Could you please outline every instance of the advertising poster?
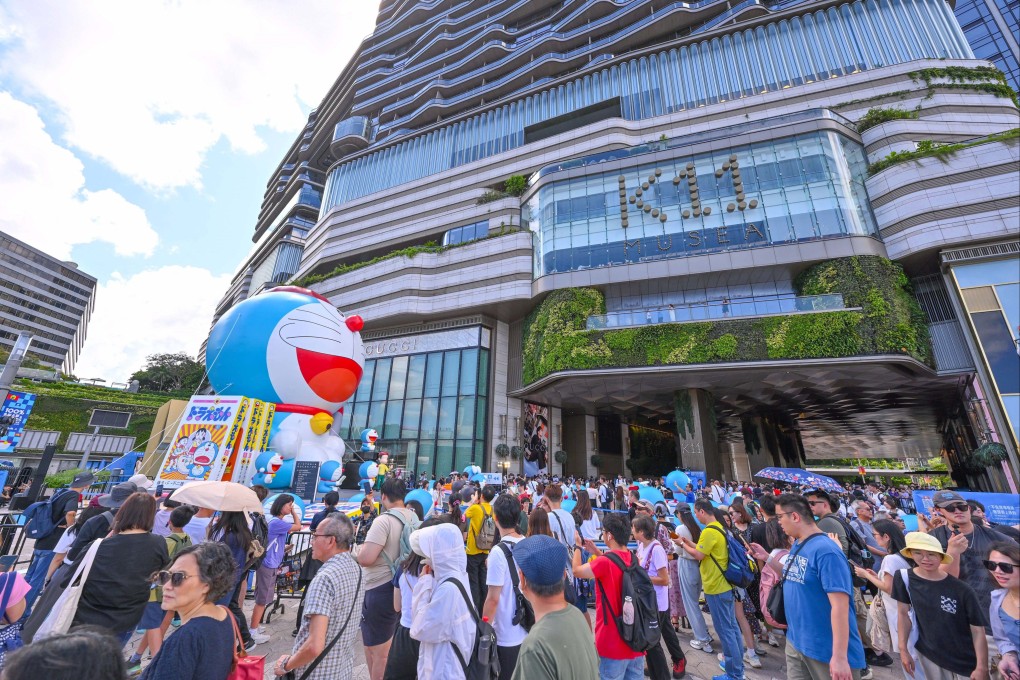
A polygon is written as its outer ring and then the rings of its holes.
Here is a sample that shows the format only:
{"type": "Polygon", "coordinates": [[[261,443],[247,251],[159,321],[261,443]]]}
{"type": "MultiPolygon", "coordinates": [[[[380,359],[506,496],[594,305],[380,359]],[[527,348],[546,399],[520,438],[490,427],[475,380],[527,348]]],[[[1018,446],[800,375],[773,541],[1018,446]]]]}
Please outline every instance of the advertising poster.
{"type": "MultiPolygon", "coordinates": [[[[976,500],[984,505],[987,519],[998,524],[1013,526],[1020,524],[1020,496],[1011,494],[962,491],[956,491],[964,498],[968,500],[976,500]]],[[[932,497],[935,493],[934,489],[913,491],[912,495],[918,513],[930,517],[933,509],[932,497]]]]}
{"type": "Polygon", "coordinates": [[[530,477],[545,473],[548,468],[549,446],[549,410],[547,406],[532,403],[524,401],[524,414],[522,432],[524,456],[523,466],[525,475],[530,477]]]}
{"type": "Polygon", "coordinates": [[[21,440],[30,414],[36,398],[34,394],[15,391],[10,391],[4,402],[0,416],[0,453],[13,453],[21,440]]]}
{"type": "Polygon", "coordinates": [[[192,398],[185,411],[156,478],[156,483],[161,484],[167,489],[177,488],[188,482],[211,479],[220,479],[229,457],[234,451],[249,400],[242,397],[220,397],[202,396],[192,398]]]}

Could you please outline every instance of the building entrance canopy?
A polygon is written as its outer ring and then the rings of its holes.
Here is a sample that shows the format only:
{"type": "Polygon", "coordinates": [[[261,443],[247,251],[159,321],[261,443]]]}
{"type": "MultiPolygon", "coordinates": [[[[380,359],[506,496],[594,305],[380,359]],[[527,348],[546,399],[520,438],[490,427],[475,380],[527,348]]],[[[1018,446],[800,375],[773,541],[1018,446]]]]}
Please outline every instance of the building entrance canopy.
{"type": "Polygon", "coordinates": [[[561,372],[550,375],[511,395],[573,411],[591,414],[614,413],[631,417],[643,417],[664,423],[673,421],[673,396],[676,391],[695,388],[707,391],[714,397],[719,438],[739,442],[741,438],[740,417],[769,417],[799,431],[807,459],[868,458],[924,458],[938,456],[943,441],[938,426],[958,401],[957,377],[938,377],[925,365],[907,356],[884,356],[829,359],[690,366],[660,366],[561,372]]]}

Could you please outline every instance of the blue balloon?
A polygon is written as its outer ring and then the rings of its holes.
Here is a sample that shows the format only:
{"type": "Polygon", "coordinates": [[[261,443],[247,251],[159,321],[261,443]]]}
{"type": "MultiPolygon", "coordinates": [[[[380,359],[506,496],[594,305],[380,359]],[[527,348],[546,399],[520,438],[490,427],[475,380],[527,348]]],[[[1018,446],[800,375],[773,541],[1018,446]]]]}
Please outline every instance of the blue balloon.
{"type": "Polygon", "coordinates": [[[365,498],[365,494],[363,492],[359,492],[348,499],[349,502],[355,503],[359,503],[365,498]]]}
{"type": "Polygon", "coordinates": [[[649,486],[640,486],[638,490],[640,499],[651,501],[651,503],[664,502],[665,500],[661,492],[657,488],[649,486]]]}
{"type": "Polygon", "coordinates": [[[421,505],[423,509],[425,518],[429,517],[433,510],[433,498],[431,494],[423,489],[414,489],[405,496],[405,504],[409,501],[414,500],[418,501],[421,505]]]}
{"type": "Polygon", "coordinates": [[[470,478],[474,478],[471,476],[481,474],[482,470],[480,466],[474,464],[470,464],[464,468],[463,472],[469,475],[470,478]]]}
{"type": "Polygon", "coordinates": [[[572,512],[576,505],[576,500],[564,500],[561,505],[561,508],[569,512],[572,512]]]}
{"type": "MultiPolygon", "coordinates": [[[[281,494],[275,494],[266,498],[263,503],[264,514],[268,519],[272,519],[271,513],[271,509],[274,502],[281,494]]],[[[303,500],[289,493],[293,499],[294,504],[299,510],[300,516],[303,517],[305,509],[305,504],[303,500]]]]}
{"type": "Polygon", "coordinates": [[[678,492],[684,492],[687,484],[691,483],[690,478],[683,472],[679,470],[674,470],[667,475],[665,479],[668,488],[675,493],[678,492]]]}
{"type": "Polygon", "coordinates": [[[479,483],[483,485],[486,483],[486,479],[484,475],[480,473],[477,473],[470,477],[470,481],[479,483]]]}

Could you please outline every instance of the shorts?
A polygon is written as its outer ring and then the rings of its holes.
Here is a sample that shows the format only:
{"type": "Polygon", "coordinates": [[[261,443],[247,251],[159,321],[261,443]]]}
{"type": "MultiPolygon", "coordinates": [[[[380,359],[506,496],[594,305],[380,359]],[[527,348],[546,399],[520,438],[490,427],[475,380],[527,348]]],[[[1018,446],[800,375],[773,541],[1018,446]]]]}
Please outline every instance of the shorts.
{"type": "Polygon", "coordinates": [[[360,627],[364,646],[368,647],[377,646],[385,643],[393,638],[400,616],[400,612],[395,611],[393,604],[393,595],[394,587],[391,580],[383,584],[369,590],[365,594],[360,627]]]}
{"type": "Polygon", "coordinates": [[[160,602],[148,602],[145,608],[140,622],[135,628],[139,630],[149,630],[158,629],[161,625],[166,612],[162,608],[160,602]]]}
{"type": "Polygon", "coordinates": [[[280,567],[272,567],[260,566],[256,571],[255,598],[256,605],[269,605],[274,601],[275,597],[276,575],[280,567]]]}

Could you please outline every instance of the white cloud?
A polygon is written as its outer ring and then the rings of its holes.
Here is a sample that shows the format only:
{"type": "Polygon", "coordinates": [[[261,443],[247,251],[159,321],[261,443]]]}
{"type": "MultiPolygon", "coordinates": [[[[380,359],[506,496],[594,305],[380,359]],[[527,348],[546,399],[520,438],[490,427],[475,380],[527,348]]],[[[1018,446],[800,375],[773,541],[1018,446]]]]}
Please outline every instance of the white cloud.
{"type": "Polygon", "coordinates": [[[216,302],[229,283],[230,274],[217,276],[199,267],[173,265],[141,272],[127,278],[115,272],[108,281],[98,285],[95,311],[89,325],[83,351],[73,373],[82,379],[102,378],[110,382],[125,382],[134,371],[143,367],[147,354],[182,351],[195,356],[208,333],[216,302]]]}
{"type": "Polygon", "coordinates": [[[35,109],[0,90],[0,137],[3,141],[3,151],[0,155],[0,229],[58,258],[69,259],[73,245],[101,241],[112,244],[116,253],[124,256],[151,255],[158,242],[158,236],[151,226],[143,209],[111,190],[90,191],[86,189],[82,163],[68,150],[57,145],[49,135],[35,109]]]}
{"type": "Polygon", "coordinates": [[[306,122],[302,107],[316,107],[359,43],[374,28],[375,4],[330,0],[309,0],[299,3],[244,0],[159,2],[138,0],[93,0],[89,2],[37,0],[7,5],[9,28],[0,31],[0,43],[8,47],[2,68],[21,87],[52,102],[61,113],[67,142],[148,188],[167,190],[182,186],[200,186],[203,159],[210,148],[224,137],[235,150],[251,154],[264,148],[257,128],[264,126],[281,131],[298,130],[306,122]]]}

